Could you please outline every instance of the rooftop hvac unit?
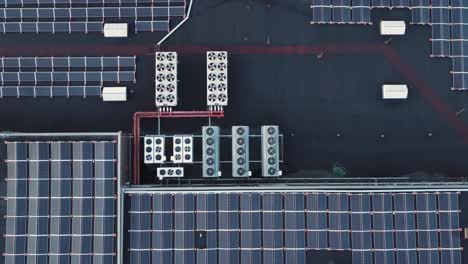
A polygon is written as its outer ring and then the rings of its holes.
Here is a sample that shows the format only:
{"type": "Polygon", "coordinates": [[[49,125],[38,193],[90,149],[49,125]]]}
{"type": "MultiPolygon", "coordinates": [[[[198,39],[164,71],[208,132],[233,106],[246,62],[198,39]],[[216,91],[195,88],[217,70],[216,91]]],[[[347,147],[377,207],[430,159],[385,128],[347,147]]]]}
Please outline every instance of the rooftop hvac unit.
{"type": "Polygon", "coordinates": [[[183,158],[182,156],[183,163],[193,163],[193,137],[191,136],[184,136],[183,139],[183,158]]]}
{"type": "Polygon", "coordinates": [[[247,177],[251,176],[251,172],[249,170],[250,166],[249,165],[249,126],[233,126],[232,129],[232,173],[233,177],[247,177]]]}
{"type": "Polygon", "coordinates": [[[157,107],[172,107],[177,106],[177,52],[156,52],[155,59],[155,101],[157,107]]]}
{"type": "Polygon", "coordinates": [[[262,175],[265,177],[275,177],[283,175],[279,168],[279,126],[261,126],[261,132],[262,164],[262,175]]]}
{"type": "Polygon", "coordinates": [[[161,180],[165,178],[179,178],[184,177],[184,168],[182,167],[160,167],[162,168],[157,168],[157,177],[161,180]]]}
{"type": "Polygon", "coordinates": [[[165,162],[166,161],[165,154],[165,137],[163,136],[145,136],[144,139],[144,163],[149,164],[160,164],[165,162]]]}
{"type": "Polygon", "coordinates": [[[154,163],[154,158],[153,153],[154,149],[152,148],[154,147],[153,138],[152,136],[145,136],[144,139],[144,163],[146,164],[150,164],[154,163]]]}
{"type": "Polygon", "coordinates": [[[154,163],[156,163],[160,164],[165,162],[166,161],[165,154],[165,137],[163,136],[155,136],[153,139],[153,143],[154,143],[153,147],[154,151],[153,153],[154,157],[154,163]]]}
{"type": "Polygon", "coordinates": [[[193,163],[193,136],[191,135],[175,135],[173,138],[173,152],[172,161],[175,163],[193,163]]]}
{"type": "Polygon", "coordinates": [[[219,155],[219,127],[213,126],[204,126],[202,129],[202,138],[203,142],[202,144],[203,148],[202,151],[203,151],[202,155],[203,159],[202,164],[203,174],[202,172],[203,177],[218,177],[222,175],[220,170],[219,163],[220,158],[219,155]]]}
{"type": "Polygon", "coordinates": [[[227,52],[223,51],[208,51],[206,61],[207,59],[207,106],[227,106],[228,104],[228,56],[227,52]]]}
{"type": "Polygon", "coordinates": [[[183,136],[174,136],[173,139],[173,152],[172,161],[175,163],[183,163],[183,136]]]}

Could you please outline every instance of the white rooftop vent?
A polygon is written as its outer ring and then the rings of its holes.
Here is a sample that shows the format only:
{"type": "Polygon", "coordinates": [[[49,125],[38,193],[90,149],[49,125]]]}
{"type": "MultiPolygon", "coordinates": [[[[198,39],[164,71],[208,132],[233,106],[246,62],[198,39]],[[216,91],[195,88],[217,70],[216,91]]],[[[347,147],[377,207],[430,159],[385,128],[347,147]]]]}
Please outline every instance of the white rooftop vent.
{"type": "Polygon", "coordinates": [[[408,95],[408,89],[407,85],[383,85],[382,88],[382,99],[407,99],[408,95]]]}
{"type": "Polygon", "coordinates": [[[124,38],[128,37],[128,27],[127,23],[108,23],[104,24],[104,37],[109,38],[124,38]]]}
{"type": "Polygon", "coordinates": [[[102,91],[102,97],[103,101],[126,101],[127,99],[127,88],[125,87],[104,87],[102,91]]]}
{"type": "Polygon", "coordinates": [[[383,35],[405,35],[406,27],[405,22],[403,21],[381,21],[380,24],[380,34],[383,35]]]}

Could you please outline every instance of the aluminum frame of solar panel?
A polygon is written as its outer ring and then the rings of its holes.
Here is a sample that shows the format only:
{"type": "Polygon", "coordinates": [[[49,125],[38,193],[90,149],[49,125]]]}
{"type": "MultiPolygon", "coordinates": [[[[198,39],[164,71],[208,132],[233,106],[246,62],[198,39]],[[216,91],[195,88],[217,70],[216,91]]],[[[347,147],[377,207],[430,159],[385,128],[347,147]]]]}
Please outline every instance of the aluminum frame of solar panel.
{"type": "Polygon", "coordinates": [[[152,216],[152,224],[153,228],[152,237],[152,261],[159,263],[171,263],[173,258],[173,253],[172,249],[173,247],[173,223],[174,215],[172,211],[174,208],[173,202],[173,198],[172,194],[153,194],[153,202],[152,207],[153,211],[152,216]]]}
{"type": "Polygon", "coordinates": [[[237,193],[218,193],[218,243],[219,247],[218,258],[218,262],[222,263],[231,264],[239,263],[240,259],[240,254],[239,250],[240,246],[239,233],[238,231],[240,227],[239,216],[238,212],[240,208],[239,205],[239,198],[237,193]]]}
{"type": "Polygon", "coordinates": [[[262,224],[263,232],[262,230],[263,263],[268,264],[272,263],[281,264],[283,263],[284,253],[282,249],[284,244],[283,237],[283,198],[281,193],[262,193],[262,224]]]}
{"type": "Polygon", "coordinates": [[[416,245],[415,221],[414,204],[414,195],[411,193],[395,193],[393,197],[394,201],[394,219],[395,231],[396,259],[398,263],[408,262],[409,263],[413,263],[417,262],[416,245]]]}
{"type": "Polygon", "coordinates": [[[217,263],[218,254],[216,250],[211,250],[218,247],[218,238],[217,231],[218,227],[217,218],[217,203],[218,205],[217,197],[215,193],[201,193],[197,195],[196,202],[196,231],[201,231],[206,232],[206,248],[199,248],[196,252],[196,263],[217,263]]]}
{"type": "Polygon", "coordinates": [[[349,231],[350,230],[349,223],[348,195],[340,193],[330,193],[328,196],[328,202],[329,210],[328,214],[329,232],[329,245],[331,249],[343,250],[347,250],[351,248],[350,242],[349,231]]]}
{"type": "Polygon", "coordinates": [[[304,213],[305,203],[304,194],[300,193],[284,193],[284,229],[285,227],[284,236],[285,260],[286,263],[305,263],[306,259],[305,250],[298,250],[306,248],[305,227],[305,211],[304,213]]]}
{"type": "Polygon", "coordinates": [[[194,242],[195,218],[195,198],[194,194],[186,193],[179,193],[174,195],[174,229],[183,231],[181,232],[174,232],[174,244],[176,245],[174,249],[174,259],[173,257],[175,263],[191,263],[195,261],[195,254],[193,250],[185,250],[188,249],[193,249],[194,242]]]}
{"type": "Polygon", "coordinates": [[[260,231],[261,227],[261,216],[260,212],[261,206],[261,198],[259,193],[241,193],[240,196],[240,257],[240,263],[260,263],[262,258],[261,246],[262,248],[261,240],[262,232],[260,231]]]}

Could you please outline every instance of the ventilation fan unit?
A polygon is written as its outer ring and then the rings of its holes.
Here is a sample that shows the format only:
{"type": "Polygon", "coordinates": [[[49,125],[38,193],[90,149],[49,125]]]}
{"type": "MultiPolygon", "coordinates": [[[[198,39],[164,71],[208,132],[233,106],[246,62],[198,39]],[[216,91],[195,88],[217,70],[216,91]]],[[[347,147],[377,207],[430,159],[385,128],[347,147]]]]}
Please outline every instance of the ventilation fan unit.
{"type": "Polygon", "coordinates": [[[261,141],[262,155],[262,175],[265,177],[277,177],[283,175],[279,168],[279,126],[261,126],[261,141]]]}
{"type": "Polygon", "coordinates": [[[173,52],[157,52],[155,58],[156,58],[155,65],[155,88],[156,107],[172,107],[177,105],[177,53],[173,52]]]}
{"type": "Polygon", "coordinates": [[[154,155],[153,157],[154,146],[153,137],[151,136],[145,136],[144,139],[144,163],[146,164],[150,164],[154,163],[154,155]]]}
{"type": "Polygon", "coordinates": [[[163,136],[156,136],[154,137],[153,138],[153,149],[154,163],[156,163],[160,164],[165,162],[166,161],[165,152],[165,137],[163,136]]]}
{"type": "Polygon", "coordinates": [[[191,136],[184,136],[183,139],[183,158],[182,156],[183,163],[193,163],[193,137],[191,136]]]}
{"type": "Polygon", "coordinates": [[[203,159],[202,164],[203,174],[202,172],[203,177],[217,177],[221,176],[221,173],[219,165],[220,161],[219,152],[219,127],[213,126],[204,126],[202,129],[202,137],[203,143],[202,142],[203,150],[202,157],[203,159]]]}
{"type": "Polygon", "coordinates": [[[249,170],[250,166],[249,165],[249,126],[233,126],[232,129],[232,173],[233,177],[247,177],[251,176],[251,172],[249,170]]]}
{"type": "Polygon", "coordinates": [[[183,136],[174,136],[173,139],[173,155],[171,159],[173,162],[178,164],[183,163],[183,136]]]}
{"type": "Polygon", "coordinates": [[[184,168],[182,167],[160,167],[162,168],[157,168],[157,177],[161,180],[165,178],[179,178],[184,177],[184,168]]]}
{"type": "Polygon", "coordinates": [[[228,56],[227,52],[223,51],[208,51],[206,60],[207,62],[207,106],[228,106],[228,91],[227,87],[228,83],[228,56]]]}

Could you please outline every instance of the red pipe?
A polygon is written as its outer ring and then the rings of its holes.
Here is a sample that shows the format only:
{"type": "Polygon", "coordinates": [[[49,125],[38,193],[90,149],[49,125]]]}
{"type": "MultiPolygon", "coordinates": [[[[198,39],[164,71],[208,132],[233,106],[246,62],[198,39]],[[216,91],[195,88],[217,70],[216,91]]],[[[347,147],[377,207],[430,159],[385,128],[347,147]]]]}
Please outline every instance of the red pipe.
{"type": "Polygon", "coordinates": [[[133,184],[140,184],[140,120],[144,118],[207,118],[220,118],[224,117],[224,111],[173,111],[169,112],[135,112],[134,117],[133,129],[134,141],[134,163],[133,184]]]}

